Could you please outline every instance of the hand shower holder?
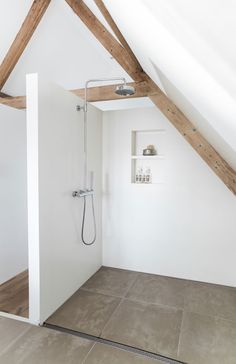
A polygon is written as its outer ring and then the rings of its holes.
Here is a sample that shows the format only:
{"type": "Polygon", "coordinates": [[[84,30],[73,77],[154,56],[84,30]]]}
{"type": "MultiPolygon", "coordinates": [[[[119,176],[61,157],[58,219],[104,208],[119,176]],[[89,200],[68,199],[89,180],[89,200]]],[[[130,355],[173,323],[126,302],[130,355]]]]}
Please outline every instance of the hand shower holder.
{"type": "Polygon", "coordinates": [[[73,191],[72,194],[73,197],[85,197],[91,195],[93,195],[94,191],[93,189],[87,189],[85,190],[73,191]]]}

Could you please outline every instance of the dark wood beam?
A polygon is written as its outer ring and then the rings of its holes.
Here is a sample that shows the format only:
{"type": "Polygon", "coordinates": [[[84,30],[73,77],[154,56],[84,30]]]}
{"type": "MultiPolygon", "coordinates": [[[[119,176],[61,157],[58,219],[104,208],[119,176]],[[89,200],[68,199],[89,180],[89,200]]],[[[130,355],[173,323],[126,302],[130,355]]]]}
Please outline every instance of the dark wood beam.
{"type": "Polygon", "coordinates": [[[35,0],[32,5],[18,33],[6,55],[0,67],[0,91],[6,82],[24,50],[26,47],[34,32],[46,10],[51,0],[35,0]]]}

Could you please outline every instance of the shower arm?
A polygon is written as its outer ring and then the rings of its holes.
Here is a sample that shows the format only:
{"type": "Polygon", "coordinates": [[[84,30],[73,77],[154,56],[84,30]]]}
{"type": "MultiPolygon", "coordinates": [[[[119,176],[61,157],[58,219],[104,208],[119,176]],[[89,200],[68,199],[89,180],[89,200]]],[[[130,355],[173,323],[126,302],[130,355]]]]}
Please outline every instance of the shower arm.
{"type": "Polygon", "coordinates": [[[84,111],[87,112],[87,106],[88,102],[87,99],[87,95],[88,85],[91,83],[99,82],[114,81],[123,81],[124,85],[126,85],[126,79],[123,77],[116,77],[114,78],[109,78],[93,79],[87,80],[85,84],[84,103],[84,111]]]}

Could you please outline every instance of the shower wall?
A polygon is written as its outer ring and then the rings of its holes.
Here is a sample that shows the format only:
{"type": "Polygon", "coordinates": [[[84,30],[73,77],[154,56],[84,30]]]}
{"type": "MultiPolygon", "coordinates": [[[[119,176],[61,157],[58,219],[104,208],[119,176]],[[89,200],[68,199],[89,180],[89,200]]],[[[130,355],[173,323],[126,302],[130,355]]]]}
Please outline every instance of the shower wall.
{"type": "MultiPolygon", "coordinates": [[[[236,244],[236,226],[235,222],[236,210],[236,199],[226,187],[160,112],[156,107],[118,111],[109,111],[104,113],[103,134],[104,139],[103,162],[104,193],[103,214],[103,265],[133,270],[215,283],[236,286],[236,270],[235,266],[236,244]],[[131,184],[131,136],[132,131],[163,129],[164,133],[160,145],[158,141],[156,147],[164,155],[164,159],[152,161],[152,165],[156,165],[157,172],[160,166],[165,167],[165,172],[160,183],[149,185],[131,184]]],[[[146,144],[150,143],[146,136],[146,144]]]]}
{"type": "Polygon", "coordinates": [[[16,275],[27,269],[28,263],[27,221],[27,190],[26,181],[27,177],[26,170],[26,118],[25,111],[15,109],[4,106],[0,106],[0,196],[0,284],[10,279],[16,275]]]}
{"type": "MultiPolygon", "coordinates": [[[[72,197],[72,191],[82,187],[83,177],[83,111],[78,112],[75,108],[78,104],[82,105],[82,100],[58,86],[38,80],[37,75],[27,75],[27,98],[28,168],[28,191],[30,267],[30,321],[41,323],[63,303],[102,265],[101,215],[102,165],[102,113],[93,106],[89,106],[88,113],[88,169],[94,171],[95,191],[95,205],[97,221],[97,243],[89,247],[83,245],[81,239],[82,199],[72,197]]],[[[91,229],[92,216],[88,215],[88,229],[91,229]]]]}

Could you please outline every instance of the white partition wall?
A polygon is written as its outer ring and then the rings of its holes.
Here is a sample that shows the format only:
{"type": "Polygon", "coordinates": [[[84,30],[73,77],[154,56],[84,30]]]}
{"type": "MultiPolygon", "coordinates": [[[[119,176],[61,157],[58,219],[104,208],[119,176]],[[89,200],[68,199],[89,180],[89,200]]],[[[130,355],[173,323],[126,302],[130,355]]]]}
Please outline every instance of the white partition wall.
{"type": "MultiPolygon", "coordinates": [[[[28,165],[28,212],[29,234],[29,263],[30,285],[30,321],[36,323],[42,323],[62,304],[101,266],[102,258],[101,231],[101,189],[102,143],[102,113],[94,107],[89,106],[88,117],[88,170],[94,170],[95,207],[97,222],[97,239],[94,245],[89,247],[82,244],[81,237],[82,199],[72,197],[72,191],[82,187],[83,179],[83,111],[76,111],[76,104],[82,104],[82,100],[70,93],[55,85],[39,81],[37,74],[27,75],[27,143],[28,165]]],[[[92,217],[91,214],[88,218],[88,230],[91,229],[92,217]]]]}

